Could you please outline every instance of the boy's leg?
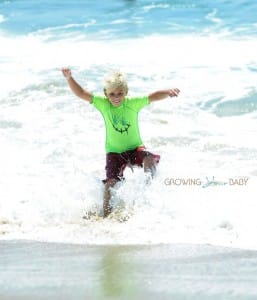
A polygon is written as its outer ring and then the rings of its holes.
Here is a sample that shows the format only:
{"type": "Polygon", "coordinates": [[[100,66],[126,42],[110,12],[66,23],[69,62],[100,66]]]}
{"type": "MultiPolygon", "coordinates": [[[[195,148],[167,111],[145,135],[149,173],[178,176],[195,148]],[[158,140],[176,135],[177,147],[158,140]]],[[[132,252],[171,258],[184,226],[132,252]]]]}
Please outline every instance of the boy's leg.
{"type": "Polygon", "coordinates": [[[105,184],[104,193],[103,210],[103,216],[106,217],[111,213],[111,209],[112,209],[110,205],[111,193],[111,189],[117,182],[117,180],[113,178],[114,179],[108,179],[105,184]]]}
{"type": "Polygon", "coordinates": [[[137,165],[143,167],[144,167],[144,172],[149,173],[151,176],[153,178],[156,172],[156,166],[159,162],[160,158],[160,155],[151,153],[152,152],[147,151],[145,147],[144,146],[140,146],[142,147],[138,147],[135,151],[134,150],[131,156],[131,161],[133,165],[137,165]]]}
{"type": "Polygon", "coordinates": [[[144,157],[143,162],[144,172],[147,173],[149,173],[151,176],[153,178],[156,172],[156,162],[154,158],[154,155],[150,154],[148,154],[144,157]]]}
{"type": "Polygon", "coordinates": [[[104,180],[103,181],[105,185],[104,189],[103,206],[103,213],[104,217],[106,217],[110,214],[112,209],[110,204],[111,194],[111,188],[119,181],[123,178],[123,170],[124,170],[126,166],[126,162],[122,156],[123,155],[121,155],[117,153],[107,153],[106,158],[106,179],[104,180]]]}

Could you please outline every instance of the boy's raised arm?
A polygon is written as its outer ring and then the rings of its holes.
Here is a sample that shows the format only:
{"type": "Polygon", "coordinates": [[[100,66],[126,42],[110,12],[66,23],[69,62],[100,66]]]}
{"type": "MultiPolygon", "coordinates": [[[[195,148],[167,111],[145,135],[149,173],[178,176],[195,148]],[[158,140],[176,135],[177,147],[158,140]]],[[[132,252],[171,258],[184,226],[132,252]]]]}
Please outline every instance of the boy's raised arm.
{"type": "Polygon", "coordinates": [[[84,89],[76,82],[72,76],[71,70],[68,68],[62,68],[61,70],[65,78],[66,78],[69,85],[74,94],[80,98],[89,102],[91,102],[92,98],[92,93],[84,89]]]}
{"type": "Polygon", "coordinates": [[[149,101],[151,102],[161,100],[167,98],[168,96],[171,97],[177,97],[179,95],[180,91],[179,89],[175,88],[174,89],[170,89],[162,90],[157,91],[150,94],[149,95],[149,101]]]}

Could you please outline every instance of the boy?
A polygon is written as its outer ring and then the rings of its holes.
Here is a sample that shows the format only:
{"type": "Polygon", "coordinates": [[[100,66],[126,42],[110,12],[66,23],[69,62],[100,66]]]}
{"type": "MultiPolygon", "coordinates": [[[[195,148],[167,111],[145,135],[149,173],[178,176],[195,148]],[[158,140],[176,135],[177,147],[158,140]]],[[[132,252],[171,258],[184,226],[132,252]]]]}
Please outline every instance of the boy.
{"type": "Polygon", "coordinates": [[[123,172],[126,166],[136,165],[144,168],[144,172],[149,172],[153,177],[156,164],[161,156],[152,154],[146,150],[142,142],[138,126],[138,113],[140,109],[152,102],[163,99],[169,96],[171,97],[178,96],[180,91],[177,88],[157,91],[145,97],[126,98],[128,91],[127,83],[123,75],[119,72],[113,72],[110,76],[105,79],[104,90],[105,97],[96,96],[89,91],[81,87],[74,79],[69,68],[63,68],[62,72],[74,94],[93,105],[101,112],[105,122],[106,132],[106,179],[102,181],[105,183],[103,209],[103,214],[106,218],[111,212],[110,200],[111,196],[111,188],[119,181],[123,178],[123,172]]]}

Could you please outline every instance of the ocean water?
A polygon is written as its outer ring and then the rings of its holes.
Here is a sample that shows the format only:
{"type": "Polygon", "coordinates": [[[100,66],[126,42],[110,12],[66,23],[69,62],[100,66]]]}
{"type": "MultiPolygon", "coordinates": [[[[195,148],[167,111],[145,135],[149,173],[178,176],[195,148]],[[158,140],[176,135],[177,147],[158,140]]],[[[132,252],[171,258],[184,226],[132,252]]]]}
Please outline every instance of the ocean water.
{"type": "Polygon", "coordinates": [[[213,1],[186,0],[168,1],[132,0],[86,1],[50,1],[0,1],[0,86],[0,240],[29,240],[51,242],[89,244],[174,244],[178,243],[205,244],[248,249],[257,249],[256,231],[257,225],[256,213],[257,151],[256,137],[257,129],[257,42],[256,2],[248,0],[227,1],[223,0],[213,1]],[[101,181],[105,177],[104,124],[98,111],[72,94],[60,71],[62,66],[69,66],[78,82],[95,93],[102,94],[103,78],[110,70],[118,68],[126,74],[129,84],[129,95],[146,95],[158,89],[177,87],[181,90],[180,96],[151,104],[140,113],[141,134],[145,144],[150,150],[161,155],[156,178],[149,187],[144,185],[144,175],[141,169],[125,170],[126,181],[114,190],[114,206],[121,201],[126,205],[122,214],[109,219],[83,218],[101,207],[103,187],[101,181]],[[130,216],[126,222],[118,222],[126,215],[130,216]]]}

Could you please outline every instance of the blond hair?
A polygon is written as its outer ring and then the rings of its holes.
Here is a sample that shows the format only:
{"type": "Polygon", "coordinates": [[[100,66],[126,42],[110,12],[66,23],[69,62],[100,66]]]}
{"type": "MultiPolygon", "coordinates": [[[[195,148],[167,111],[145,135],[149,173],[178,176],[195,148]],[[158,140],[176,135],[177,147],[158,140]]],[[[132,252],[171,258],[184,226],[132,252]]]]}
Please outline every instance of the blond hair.
{"type": "Polygon", "coordinates": [[[125,77],[119,70],[114,70],[116,71],[113,71],[105,77],[104,86],[104,90],[107,94],[108,93],[118,88],[121,88],[126,94],[128,90],[128,88],[127,83],[125,77]]]}

